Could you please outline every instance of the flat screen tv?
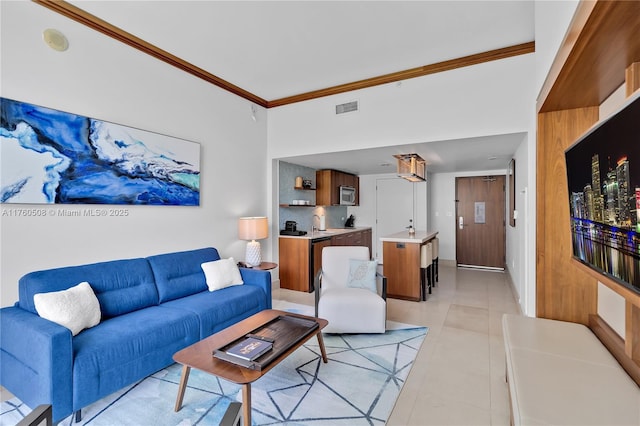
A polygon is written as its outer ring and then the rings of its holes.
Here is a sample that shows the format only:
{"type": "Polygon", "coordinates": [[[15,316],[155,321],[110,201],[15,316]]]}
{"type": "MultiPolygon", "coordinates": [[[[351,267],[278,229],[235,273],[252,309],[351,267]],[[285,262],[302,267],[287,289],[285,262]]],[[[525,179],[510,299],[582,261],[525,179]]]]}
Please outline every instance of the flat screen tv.
{"type": "Polygon", "coordinates": [[[640,96],[635,95],[610,117],[596,124],[572,145],[565,153],[568,183],[573,255],[579,261],[640,294],[640,96]]]}

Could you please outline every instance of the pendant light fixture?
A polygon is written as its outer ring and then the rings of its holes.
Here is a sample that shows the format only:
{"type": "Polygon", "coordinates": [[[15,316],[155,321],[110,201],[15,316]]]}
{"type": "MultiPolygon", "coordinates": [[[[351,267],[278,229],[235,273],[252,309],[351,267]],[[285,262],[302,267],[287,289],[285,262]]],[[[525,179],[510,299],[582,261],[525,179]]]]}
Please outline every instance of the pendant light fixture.
{"type": "Polygon", "coordinates": [[[398,154],[393,156],[397,159],[397,172],[398,176],[412,182],[422,182],[426,181],[426,162],[417,154],[413,153],[411,154],[398,154]]]}

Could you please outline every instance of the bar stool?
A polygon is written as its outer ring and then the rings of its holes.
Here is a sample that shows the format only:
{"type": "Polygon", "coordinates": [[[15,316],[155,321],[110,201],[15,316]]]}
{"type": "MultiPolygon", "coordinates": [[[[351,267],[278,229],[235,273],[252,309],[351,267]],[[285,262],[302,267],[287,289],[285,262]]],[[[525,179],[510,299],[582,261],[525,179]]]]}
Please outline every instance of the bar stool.
{"type": "Polygon", "coordinates": [[[426,296],[427,288],[430,295],[432,292],[432,280],[433,250],[433,246],[431,242],[421,245],[420,252],[420,261],[421,273],[420,277],[421,289],[421,298],[424,302],[426,300],[426,296]]]}
{"type": "Polygon", "coordinates": [[[439,249],[439,238],[436,237],[431,240],[432,246],[433,244],[432,251],[432,282],[433,286],[436,286],[436,282],[440,281],[439,280],[438,271],[439,249]]]}

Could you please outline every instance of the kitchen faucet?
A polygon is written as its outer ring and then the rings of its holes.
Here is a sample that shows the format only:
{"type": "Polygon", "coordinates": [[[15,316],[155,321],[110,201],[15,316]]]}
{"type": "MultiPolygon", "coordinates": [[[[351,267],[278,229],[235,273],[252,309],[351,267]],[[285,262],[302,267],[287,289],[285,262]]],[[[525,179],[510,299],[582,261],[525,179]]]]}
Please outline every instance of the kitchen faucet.
{"type": "Polygon", "coordinates": [[[314,213],[312,220],[312,233],[318,231],[319,227],[316,227],[313,223],[313,218],[317,218],[320,223],[320,219],[319,215],[315,214],[314,213]]]}

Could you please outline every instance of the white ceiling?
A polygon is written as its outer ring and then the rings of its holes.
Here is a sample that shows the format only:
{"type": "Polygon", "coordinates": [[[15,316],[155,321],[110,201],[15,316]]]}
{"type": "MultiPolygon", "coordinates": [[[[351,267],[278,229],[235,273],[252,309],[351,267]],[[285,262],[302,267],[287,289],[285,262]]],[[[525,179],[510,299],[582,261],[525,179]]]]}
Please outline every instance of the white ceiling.
{"type": "Polygon", "coordinates": [[[357,150],[283,158],[281,160],[315,169],[332,168],[359,175],[374,174],[395,173],[397,164],[393,155],[398,154],[417,153],[426,161],[428,173],[438,173],[468,171],[505,170],[514,152],[527,135],[520,133],[514,133],[487,137],[482,137],[416,144],[357,150]]]}
{"type": "MultiPolygon", "coordinates": [[[[272,100],[513,45],[534,41],[534,1],[450,1],[130,1],[88,1],[72,0],[72,4],[144,40],[266,100],[272,100]]],[[[522,133],[461,141],[433,142],[404,148],[413,148],[432,164],[431,171],[467,171],[505,168],[508,161],[486,160],[492,156],[509,158],[523,139],[522,133]],[[473,149],[460,149],[466,144],[473,144],[473,149]]],[[[392,147],[386,153],[384,148],[334,155],[319,155],[287,160],[295,163],[317,168],[331,167],[364,174],[392,172],[388,167],[381,172],[380,157],[390,160],[401,147],[392,147]]]]}

